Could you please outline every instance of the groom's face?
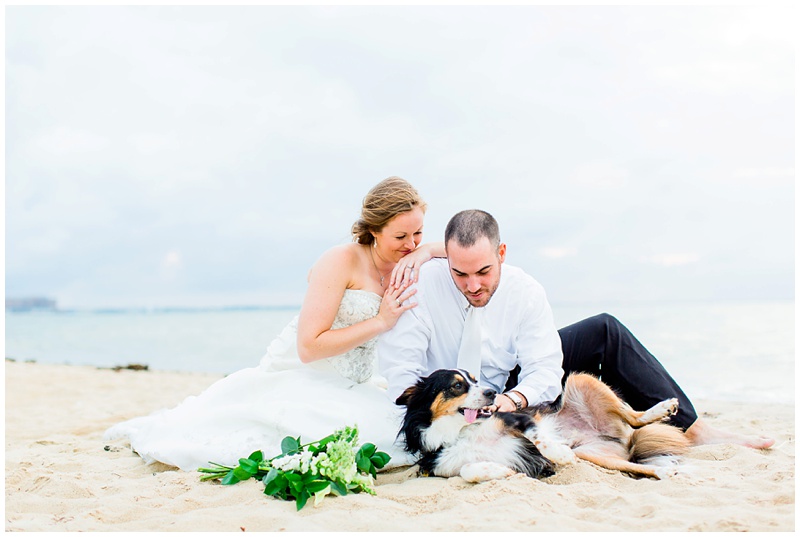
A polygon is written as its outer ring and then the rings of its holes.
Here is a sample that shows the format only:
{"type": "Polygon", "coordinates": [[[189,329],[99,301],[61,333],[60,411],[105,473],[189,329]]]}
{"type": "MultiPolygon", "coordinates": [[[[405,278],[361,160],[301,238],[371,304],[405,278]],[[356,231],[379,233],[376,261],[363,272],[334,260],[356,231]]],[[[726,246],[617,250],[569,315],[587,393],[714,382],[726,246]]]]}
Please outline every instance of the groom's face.
{"type": "Polygon", "coordinates": [[[496,248],[485,236],[471,246],[465,248],[452,239],[446,246],[446,250],[451,276],[458,289],[462,292],[472,306],[482,307],[487,304],[496,290],[500,282],[501,266],[505,258],[506,244],[501,244],[496,248]]]}

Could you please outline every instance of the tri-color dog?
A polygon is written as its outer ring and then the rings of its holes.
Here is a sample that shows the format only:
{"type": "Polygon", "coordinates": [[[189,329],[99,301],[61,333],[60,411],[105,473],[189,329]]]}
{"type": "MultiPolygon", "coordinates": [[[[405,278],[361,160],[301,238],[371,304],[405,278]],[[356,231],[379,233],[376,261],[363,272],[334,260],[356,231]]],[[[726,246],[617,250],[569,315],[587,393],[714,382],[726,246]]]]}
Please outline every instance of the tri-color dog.
{"type": "Polygon", "coordinates": [[[400,434],[408,451],[419,456],[418,464],[422,473],[444,477],[460,475],[471,483],[500,478],[521,472],[535,478],[552,475],[558,465],[574,463],[576,457],[606,468],[645,477],[662,478],[675,474],[675,466],[653,464],[667,456],[676,456],[685,452],[690,444],[680,429],[661,422],[677,411],[677,399],[664,400],[645,412],[634,411],[605,384],[589,374],[573,374],[568,377],[561,398],[553,405],[511,413],[502,412],[490,413],[484,408],[494,403],[495,390],[480,387],[470,374],[462,370],[438,370],[406,390],[395,402],[407,407],[400,434]]]}

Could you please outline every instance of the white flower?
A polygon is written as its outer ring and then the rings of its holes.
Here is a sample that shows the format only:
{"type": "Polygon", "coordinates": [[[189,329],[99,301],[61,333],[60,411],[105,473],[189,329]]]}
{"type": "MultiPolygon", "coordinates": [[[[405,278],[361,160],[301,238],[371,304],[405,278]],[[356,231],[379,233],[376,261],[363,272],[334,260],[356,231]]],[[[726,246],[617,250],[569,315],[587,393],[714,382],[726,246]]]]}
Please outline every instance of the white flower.
{"type": "Polygon", "coordinates": [[[291,472],[299,470],[301,463],[301,454],[296,454],[279,457],[272,460],[271,465],[276,468],[285,472],[291,472]]]}
{"type": "Polygon", "coordinates": [[[314,454],[309,451],[305,451],[300,454],[299,463],[299,469],[300,473],[304,474],[308,472],[311,466],[311,462],[314,454]]]}

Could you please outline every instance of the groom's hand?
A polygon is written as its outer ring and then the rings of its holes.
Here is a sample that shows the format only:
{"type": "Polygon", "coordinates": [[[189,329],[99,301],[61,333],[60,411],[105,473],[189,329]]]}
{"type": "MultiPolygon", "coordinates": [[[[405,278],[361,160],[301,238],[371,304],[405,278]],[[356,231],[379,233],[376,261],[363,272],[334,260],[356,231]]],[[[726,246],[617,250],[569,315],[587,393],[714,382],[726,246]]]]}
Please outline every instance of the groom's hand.
{"type": "Polygon", "coordinates": [[[516,411],[516,404],[509,397],[504,394],[498,394],[495,398],[494,403],[496,411],[503,412],[512,412],[516,411]]]}

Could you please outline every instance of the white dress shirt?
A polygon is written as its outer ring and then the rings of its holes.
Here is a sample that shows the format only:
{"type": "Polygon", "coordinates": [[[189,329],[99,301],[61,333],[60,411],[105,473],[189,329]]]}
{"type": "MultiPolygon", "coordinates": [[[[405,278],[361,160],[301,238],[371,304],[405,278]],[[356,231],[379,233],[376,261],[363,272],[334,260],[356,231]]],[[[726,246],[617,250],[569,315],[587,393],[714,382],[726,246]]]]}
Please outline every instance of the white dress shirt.
{"type": "MultiPolygon", "coordinates": [[[[518,385],[515,389],[524,395],[530,405],[554,401],[561,392],[562,360],[561,340],[555,327],[551,309],[542,286],[518,267],[502,264],[500,284],[483,311],[484,335],[480,383],[502,393],[510,372],[517,364],[521,366],[518,385]]],[[[402,314],[394,328],[380,336],[378,343],[379,372],[388,380],[388,396],[394,401],[404,390],[438,369],[454,369],[457,365],[458,353],[469,302],[453,283],[447,259],[434,259],[422,265],[415,298],[418,306],[402,314]]]]}

